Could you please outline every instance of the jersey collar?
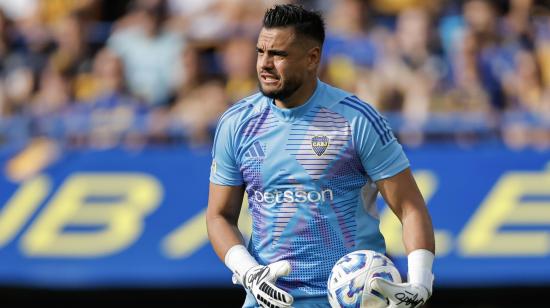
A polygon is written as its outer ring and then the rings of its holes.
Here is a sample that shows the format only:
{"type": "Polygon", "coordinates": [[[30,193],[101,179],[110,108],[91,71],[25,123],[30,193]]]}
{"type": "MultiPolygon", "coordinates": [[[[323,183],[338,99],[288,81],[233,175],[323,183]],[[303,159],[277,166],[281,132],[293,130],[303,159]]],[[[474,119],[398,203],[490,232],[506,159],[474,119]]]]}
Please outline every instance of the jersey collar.
{"type": "Polygon", "coordinates": [[[322,86],[322,82],[318,79],[315,90],[308,100],[303,104],[299,106],[291,108],[281,108],[275,105],[274,99],[268,98],[269,105],[274,114],[281,120],[287,122],[292,122],[300,118],[314,106],[322,86]]]}

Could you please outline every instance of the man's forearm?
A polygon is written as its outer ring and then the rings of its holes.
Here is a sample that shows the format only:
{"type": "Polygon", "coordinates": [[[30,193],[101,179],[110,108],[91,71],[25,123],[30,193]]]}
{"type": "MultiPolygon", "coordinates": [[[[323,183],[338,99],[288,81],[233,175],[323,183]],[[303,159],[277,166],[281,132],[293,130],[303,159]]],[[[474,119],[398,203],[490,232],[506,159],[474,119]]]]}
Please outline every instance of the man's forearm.
{"type": "Polygon", "coordinates": [[[417,285],[423,286],[431,297],[432,291],[433,279],[432,268],[435,255],[435,245],[434,234],[431,219],[427,210],[424,204],[415,206],[411,212],[405,212],[402,217],[403,231],[403,239],[407,253],[408,265],[408,282],[417,285]]]}
{"type": "Polygon", "coordinates": [[[403,240],[407,254],[418,249],[425,249],[435,254],[435,244],[433,228],[430,216],[424,207],[404,214],[402,218],[403,232],[403,240]]]}
{"type": "Polygon", "coordinates": [[[236,224],[232,224],[224,217],[220,215],[207,215],[207,229],[209,238],[212,245],[216,253],[221,260],[224,261],[225,256],[230,248],[236,245],[243,244],[243,237],[236,224]]]}

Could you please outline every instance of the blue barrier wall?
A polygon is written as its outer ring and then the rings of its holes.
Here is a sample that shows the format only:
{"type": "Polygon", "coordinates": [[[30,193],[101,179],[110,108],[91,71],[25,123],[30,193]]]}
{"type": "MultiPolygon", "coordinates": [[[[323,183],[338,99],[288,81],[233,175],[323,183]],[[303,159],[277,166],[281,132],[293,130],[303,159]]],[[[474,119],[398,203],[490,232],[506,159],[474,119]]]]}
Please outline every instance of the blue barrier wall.
{"type": "MultiPolygon", "coordinates": [[[[67,287],[110,286],[230,286],[230,273],[217,258],[208,243],[204,223],[204,212],[207,200],[210,151],[175,147],[132,151],[120,149],[104,151],[69,151],[40,175],[20,183],[10,181],[4,172],[0,177],[0,284],[40,285],[67,287]]],[[[494,145],[463,150],[455,145],[426,146],[407,150],[418,182],[429,205],[436,230],[438,257],[434,268],[437,286],[516,285],[550,285],[550,153],[529,150],[517,152],[494,145]]],[[[389,252],[401,270],[405,270],[406,262],[401,244],[400,225],[380,200],[381,218],[389,252]]],[[[0,158],[0,165],[4,167],[11,156],[4,153],[0,158]]]]}

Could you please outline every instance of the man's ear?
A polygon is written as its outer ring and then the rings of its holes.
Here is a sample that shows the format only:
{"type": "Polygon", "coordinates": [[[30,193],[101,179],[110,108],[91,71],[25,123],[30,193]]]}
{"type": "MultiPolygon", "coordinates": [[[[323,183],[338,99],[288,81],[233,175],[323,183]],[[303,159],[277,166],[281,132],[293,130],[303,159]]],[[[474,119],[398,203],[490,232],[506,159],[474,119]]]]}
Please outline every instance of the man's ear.
{"type": "Polygon", "coordinates": [[[307,54],[308,64],[308,69],[313,70],[317,70],[318,67],[320,63],[321,55],[321,49],[318,45],[314,47],[310,48],[307,54]]]}

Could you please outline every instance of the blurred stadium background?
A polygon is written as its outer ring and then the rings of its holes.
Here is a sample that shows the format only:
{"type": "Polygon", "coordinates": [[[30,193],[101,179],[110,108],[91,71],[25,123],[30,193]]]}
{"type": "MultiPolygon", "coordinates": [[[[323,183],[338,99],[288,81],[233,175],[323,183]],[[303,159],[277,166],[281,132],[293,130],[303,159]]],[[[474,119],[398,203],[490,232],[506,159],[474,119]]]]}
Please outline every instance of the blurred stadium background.
{"type": "MultiPolygon", "coordinates": [[[[59,307],[79,305],[143,304],[147,306],[212,307],[240,307],[244,292],[230,283],[230,275],[208,245],[204,223],[210,156],[209,151],[217,119],[234,102],[256,90],[255,43],[265,8],[282,1],[228,0],[16,0],[0,0],[0,307],[55,304],[59,307]]],[[[297,2],[325,13],[328,31],[321,74],[323,80],[350,91],[374,105],[386,115],[412,161],[415,174],[433,216],[437,240],[438,258],[435,264],[435,293],[428,307],[546,307],[550,283],[550,4],[543,0],[367,0],[311,0],[297,2]]],[[[380,202],[381,218],[389,252],[403,272],[406,263],[400,241],[400,226],[380,202]]]]}

